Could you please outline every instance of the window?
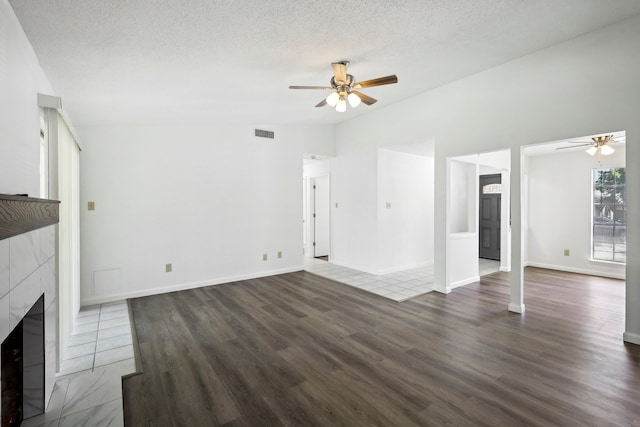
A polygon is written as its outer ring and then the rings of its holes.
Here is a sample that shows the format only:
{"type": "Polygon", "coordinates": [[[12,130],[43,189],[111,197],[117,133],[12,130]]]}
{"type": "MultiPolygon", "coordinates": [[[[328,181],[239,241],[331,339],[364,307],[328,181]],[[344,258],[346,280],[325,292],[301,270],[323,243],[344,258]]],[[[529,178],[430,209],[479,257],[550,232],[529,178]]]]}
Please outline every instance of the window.
{"type": "Polygon", "coordinates": [[[592,259],[598,260],[622,263],[626,263],[626,226],[627,222],[626,207],[626,181],[625,168],[593,169],[593,210],[592,233],[592,259]]]}
{"type": "Polygon", "coordinates": [[[501,184],[487,184],[482,187],[482,193],[485,194],[501,194],[501,184]]]}

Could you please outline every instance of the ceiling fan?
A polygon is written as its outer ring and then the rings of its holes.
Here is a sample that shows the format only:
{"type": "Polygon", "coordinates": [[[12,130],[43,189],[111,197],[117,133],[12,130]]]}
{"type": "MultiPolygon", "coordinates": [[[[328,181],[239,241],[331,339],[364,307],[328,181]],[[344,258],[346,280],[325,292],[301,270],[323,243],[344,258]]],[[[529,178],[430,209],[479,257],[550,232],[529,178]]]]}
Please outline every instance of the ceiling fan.
{"type": "Polygon", "coordinates": [[[615,151],[608,143],[616,143],[618,142],[613,135],[603,135],[599,136],[592,137],[590,142],[586,141],[567,141],[568,143],[577,144],[579,145],[555,148],[558,150],[563,149],[570,149],[579,147],[584,146],[589,146],[589,148],[585,151],[589,154],[593,156],[599,151],[603,155],[610,155],[615,151]]]}
{"type": "Polygon", "coordinates": [[[346,111],[346,103],[348,102],[352,108],[357,107],[361,102],[367,105],[373,105],[377,100],[357,90],[371,87],[397,83],[398,80],[396,75],[391,75],[374,79],[356,82],[354,76],[346,72],[349,65],[349,61],[339,61],[331,64],[333,69],[334,75],[330,80],[330,86],[289,86],[290,89],[303,89],[326,90],[332,91],[329,95],[314,107],[321,107],[327,105],[335,107],[337,112],[342,112],[346,111]]]}

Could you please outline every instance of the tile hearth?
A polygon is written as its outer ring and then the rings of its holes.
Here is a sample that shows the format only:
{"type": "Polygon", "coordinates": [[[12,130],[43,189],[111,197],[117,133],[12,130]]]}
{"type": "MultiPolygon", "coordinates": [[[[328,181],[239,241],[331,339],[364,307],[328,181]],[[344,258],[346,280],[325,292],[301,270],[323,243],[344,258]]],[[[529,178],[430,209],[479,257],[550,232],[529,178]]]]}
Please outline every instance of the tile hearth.
{"type": "Polygon", "coordinates": [[[45,413],[23,421],[22,427],[44,426],[49,427],[94,426],[123,426],[122,391],[121,376],[136,372],[127,302],[123,301],[84,308],[80,312],[74,324],[74,332],[64,353],[64,358],[61,364],[61,372],[57,378],[52,396],[45,413]]]}

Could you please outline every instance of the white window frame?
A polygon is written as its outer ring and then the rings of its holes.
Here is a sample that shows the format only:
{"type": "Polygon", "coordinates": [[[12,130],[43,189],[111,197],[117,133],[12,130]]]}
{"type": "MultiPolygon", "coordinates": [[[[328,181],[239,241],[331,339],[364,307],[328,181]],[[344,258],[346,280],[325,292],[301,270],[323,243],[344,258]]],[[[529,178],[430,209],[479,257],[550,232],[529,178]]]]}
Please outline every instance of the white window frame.
{"type": "MultiPolygon", "coordinates": [[[[622,221],[615,216],[615,205],[614,210],[604,215],[596,215],[596,210],[595,195],[596,189],[595,184],[597,171],[622,169],[625,170],[625,167],[602,167],[592,169],[591,178],[591,200],[590,204],[591,210],[591,234],[590,245],[591,261],[602,263],[609,263],[619,265],[626,265],[626,250],[625,253],[625,261],[615,260],[616,251],[615,246],[616,223],[622,221]],[[611,259],[596,258],[595,249],[596,240],[594,239],[596,232],[596,227],[609,227],[608,222],[612,222],[611,226],[613,234],[613,246],[611,249],[611,259]],[[608,223],[604,225],[601,221],[605,221],[608,223]],[[600,222],[595,219],[600,218],[600,222]]],[[[624,240],[626,245],[626,224],[628,220],[624,214],[624,220],[617,226],[625,228],[623,234],[625,238],[624,240]]],[[[625,184],[625,191],[626,189],[626,182],[625,184]]]]}

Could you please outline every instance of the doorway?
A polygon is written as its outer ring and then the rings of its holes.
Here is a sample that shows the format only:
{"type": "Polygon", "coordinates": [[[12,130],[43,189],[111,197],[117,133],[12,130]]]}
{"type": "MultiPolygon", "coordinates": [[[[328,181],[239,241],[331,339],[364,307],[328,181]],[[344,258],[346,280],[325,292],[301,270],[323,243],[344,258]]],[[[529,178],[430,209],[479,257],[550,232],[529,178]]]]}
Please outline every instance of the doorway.
{"type": "Polygon", "coordinates": [[[311,216],[313,257],[328,260],[329,253],[330,219],[330,202],[329,175],[325,176],[317,177],[312,180],[311,207],[312,207],[311,216]]]}
{"type": "Polygon", "coordinates": [[[330,175],[323,175],[314,177],[304,177],[303,182],[303,252],[305,258],[313,258],[328,261],[330,253],[330,175]]]}
{"type": "Polygon", "coordinates": [[[490,175],[480,175],[479,180],[479,258],[500,261],[501,236],[501,174],[492,174],[490,175]]]}

